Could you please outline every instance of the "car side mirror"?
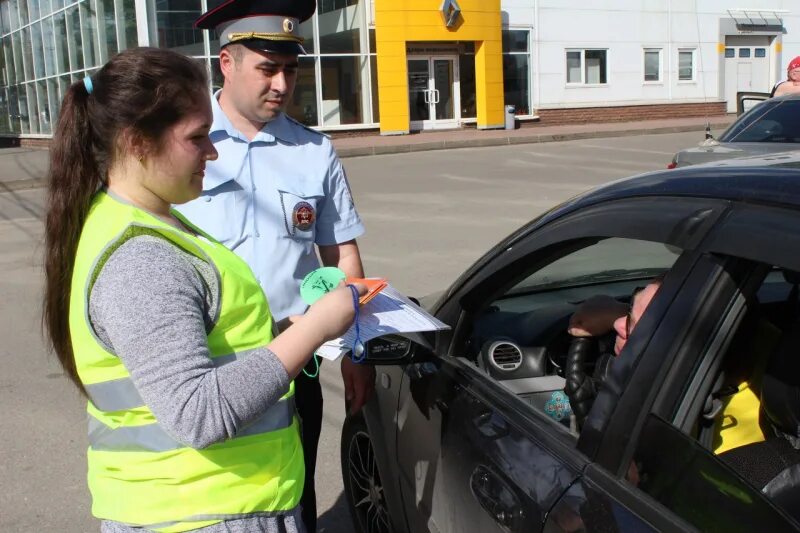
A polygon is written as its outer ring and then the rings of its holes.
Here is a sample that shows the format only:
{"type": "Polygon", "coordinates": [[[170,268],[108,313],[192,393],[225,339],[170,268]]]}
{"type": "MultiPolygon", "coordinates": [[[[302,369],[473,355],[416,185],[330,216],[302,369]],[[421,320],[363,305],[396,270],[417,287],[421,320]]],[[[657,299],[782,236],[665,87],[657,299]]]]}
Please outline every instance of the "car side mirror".
{"type": "Polygon", "coordinates": [[[387,365],[410,364],[415,358],[419,358],[421,354],[431,354],[433,350],[429,341],[434,332],[424,333],[405,333],[401,335],[386,335],[372,339],[365,344],[364,359],[363,363],[375,365],[387,365]]]}

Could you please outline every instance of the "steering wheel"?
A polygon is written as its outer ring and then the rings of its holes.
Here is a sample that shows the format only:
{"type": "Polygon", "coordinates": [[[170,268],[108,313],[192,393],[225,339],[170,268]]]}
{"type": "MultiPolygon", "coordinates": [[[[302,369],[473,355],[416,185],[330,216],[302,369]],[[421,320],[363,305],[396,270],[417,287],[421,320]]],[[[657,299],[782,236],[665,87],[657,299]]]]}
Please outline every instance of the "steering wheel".
{"type": "Polygon", "coordinates": [[[600,357],[599,342],[599,337],[573,337],[567,355],[564,374],[565,382],[565,393],[569,399],[571,408],[579,425],[582,425],[590,410],[598,391],[599,385],[603,380],[608,372],[612,358],[611,356],[600,357]],[[587,367],[590,362],[594,363],[594,371],[591,376],[587,371],[587,367]]]}

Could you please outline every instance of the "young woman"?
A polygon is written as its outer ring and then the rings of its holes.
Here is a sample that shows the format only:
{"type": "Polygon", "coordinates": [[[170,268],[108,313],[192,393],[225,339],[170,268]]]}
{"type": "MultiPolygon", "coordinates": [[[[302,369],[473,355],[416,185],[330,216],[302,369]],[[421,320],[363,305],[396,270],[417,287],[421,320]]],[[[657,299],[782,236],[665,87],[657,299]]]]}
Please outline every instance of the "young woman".
{"type": "Polygon", "coordinates": [[[321,299],[275,338],[267,300],[246,263],[169,208],[197,197],[201,190],[205,162],[218,156],[208,136],[211,116],[205,69],[190,58],[168,50],[143,48],[121,52],[92,76],[72,85],[65,96],[52,144],[46,234],[46,285],[44,319],[53,347],[68,376],[88,398],[89,427],[88,476],[94,515],[103,520],[101,528],[105,532],[162,531],[303,531],[298,505],[304,479],[302,451],[294,409],[292,381],[320,344],[343,333],[353,321],[353,295],[349,287],[338,288],[321,299]]]}

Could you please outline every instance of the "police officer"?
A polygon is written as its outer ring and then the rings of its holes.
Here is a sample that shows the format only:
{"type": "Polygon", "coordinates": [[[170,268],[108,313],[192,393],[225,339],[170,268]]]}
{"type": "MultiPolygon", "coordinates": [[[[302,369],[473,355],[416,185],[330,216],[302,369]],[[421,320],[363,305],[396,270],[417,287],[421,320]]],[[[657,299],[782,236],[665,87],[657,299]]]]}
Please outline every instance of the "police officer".
{"type": "MultiPolygon", "coordinates": [[[[202,197],[179,208],[188,217],[247,261],[266,293],[272,313],[281,327],[306,310],[299,291],[301,279],[309,272],[319,267],[316,250],[324,265],[340,267],[348,277],[363,277],[363,269],[356,238],[365,231],[354,205],[345,173],[328,137],[289,118],[283,111],[292,97],[298,70],[298,54],[305,54],[298,25],[314,15],[315,0],[230,0],[198,17],[195,27],[217,31],[220,41],[220,69],[224,79],[223,88],[212,96],[213,123],[209,134],[220,156],[206,165],[202,197]]],[[[316,510],[314,474],[322,414],[322,395],[314,359],[295,380],[297,409],[301,419],[306,472],[302,503],[304,523],[309,531],[316,531],[316,510]]],[[[342,359],[341,369],[349,411],[358,411],[374,390],[374,369],[342,359]]]]}

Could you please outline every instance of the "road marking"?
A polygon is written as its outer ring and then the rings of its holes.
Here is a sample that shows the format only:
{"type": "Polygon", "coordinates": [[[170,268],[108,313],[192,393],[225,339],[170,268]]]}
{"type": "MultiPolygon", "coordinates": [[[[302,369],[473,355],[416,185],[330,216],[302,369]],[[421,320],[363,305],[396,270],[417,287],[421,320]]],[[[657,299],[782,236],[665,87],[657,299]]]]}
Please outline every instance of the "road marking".
{"type": "MultiPolygon", "coordinates": [[[[600,163],[605,163],[613,165],[620,165],[629,166],[641,169],[642,168],[648,169],[645,164],[633,161],[629,161],[617,159],[605,159],[583,155],[582,159],[586,159],[587,162],[600,163]]],[[[524,153],[537,157],[548,159],[566,160],[572,162],[576,160],[576,156],[572,153],[568,154],[563,154],[547,153],[532,151],[525,151],[524,153]]]]}
{"type": "Polygon", "coordinates": [[[606,146],[602,145],[588,144],[582,143],[578,146],[607,150],[616,151],[621,151],[637,153],[660,155],[667,155],[669,156],[674,155],[675,152],[669,152],[653,150],[642,149],[636,148],[629,148],[606,146]]]}

